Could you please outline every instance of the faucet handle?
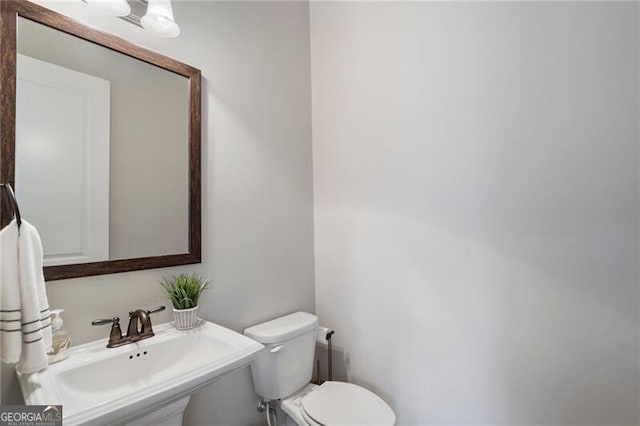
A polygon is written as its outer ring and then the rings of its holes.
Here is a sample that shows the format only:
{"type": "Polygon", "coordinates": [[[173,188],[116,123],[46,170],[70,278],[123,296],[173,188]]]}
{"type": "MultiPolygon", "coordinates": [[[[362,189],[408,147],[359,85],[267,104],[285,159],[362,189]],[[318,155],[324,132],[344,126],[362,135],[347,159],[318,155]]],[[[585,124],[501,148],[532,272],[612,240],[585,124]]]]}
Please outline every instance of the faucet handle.
{"type": "Polygon", "coordinates": [[[146,317],[141,323],[141,334],[145,337],[151,337],[155,334],[152,328],[151,318],[148,315],[156,313],[166,310],[165,306],[157,306],[146,312],[146,317]]]}
{"type": "Polygon", "coordinates": [[[164,306],[158,306],[148,311],[147,310],[147,314],[152,314],[160,312],[165,310],[167,308],[164,306]]]}
{"type": "Polygon", "coordinates": [[[119,324],[119,317],[114,317],[111,319],[97,319],[92,321],[92,326],[97,326],[110,324],[114,323],[115,327],[115,324],[119,324]]]}
{"type": "Polygon", "coordinates": [[[112,324],[112,325],[107,346],[109,348],[120,346],[127,343],[127,339],[123,338],[119,321],[121,320],[117,316],[110,319],[97,319],[92,321],[92,326],[112,324]]]}

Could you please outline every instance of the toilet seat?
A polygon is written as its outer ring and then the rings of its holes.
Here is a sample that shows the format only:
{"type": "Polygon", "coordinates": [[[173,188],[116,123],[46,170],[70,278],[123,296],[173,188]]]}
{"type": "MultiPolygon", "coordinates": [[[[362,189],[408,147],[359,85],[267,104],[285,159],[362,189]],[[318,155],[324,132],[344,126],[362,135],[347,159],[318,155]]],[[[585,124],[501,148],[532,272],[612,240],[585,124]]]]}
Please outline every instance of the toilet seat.
{"type": "Polygon", "coordinates": [[[301,409],[300,411],[304,420],[308,426],[326,426],[319,423],[318,423],[309,416],[304,409],[301,409]]]}
{"type": "Polygon", "coordinates": [[[301,399],[301,412],[306,421],[313,426],[346,425],[395,425],[395,415],[389,406],[377,395],[362,387],[351,383],[328,381],[307,394],[301,399]]]}

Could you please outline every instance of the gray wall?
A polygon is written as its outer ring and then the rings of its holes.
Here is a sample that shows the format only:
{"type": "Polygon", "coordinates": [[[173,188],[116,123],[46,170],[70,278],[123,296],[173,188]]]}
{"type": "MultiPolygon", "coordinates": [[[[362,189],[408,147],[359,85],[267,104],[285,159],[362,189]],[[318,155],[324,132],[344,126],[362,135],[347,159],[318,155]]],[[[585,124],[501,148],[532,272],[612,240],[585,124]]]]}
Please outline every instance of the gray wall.
{"type": "Polygon", "coordinates": [[[531,2],[478,3],[312,2],[311,28],[317,313],[323,322],[337,330],[335,341],[350,354],[349,377],[378,391],[396,410],[400,424],[638,424],[639,378],[638,255],[638,3],[531,2]]]}
{"type": "MultiPolygon", "coordinates": [[[[51,306],[65,308],[66,324],[76,344],[107,336],[108,328],[90,326],[91,319],[114,315],[125,317],[130,308],[153,306],[163,301],[157,281],[161,276],[182,271],[196,271],[211,277],[215,284],[201,303],[201,317],[239,331],[250,325],[297,310],[314,311],[313,235],[309,36],[308,4],[301,2],[174,2],[175,14],[183,33],[178,39],[167,40],[155,37],[121,20],[102,15],[83,3],[46,3],[47,6],[64,12],[92,26],[111,32],[138,44],[183,61],[203,71],[203,263],[199,265],[53,282],[47,284],[51,306]]],[[[255,409],[258,397],[253,392],[249,369],[243,369],[196,393],[187,409],[186,424],[197,425],[250,424],[262,421],[255,409]]],[[[3,397],[15,398],[20,391],[8,381],[5,372],[3,397]]],[[[161,314],[154,319],[157,323],[169,320],[169,314],[161,314]]]]}

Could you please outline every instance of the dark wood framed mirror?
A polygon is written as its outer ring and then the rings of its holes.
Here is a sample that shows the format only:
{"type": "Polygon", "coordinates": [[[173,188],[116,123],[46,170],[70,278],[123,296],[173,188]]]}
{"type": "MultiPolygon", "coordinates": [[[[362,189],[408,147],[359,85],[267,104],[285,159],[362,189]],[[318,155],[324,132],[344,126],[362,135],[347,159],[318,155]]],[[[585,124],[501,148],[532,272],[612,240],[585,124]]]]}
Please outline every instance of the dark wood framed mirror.
{"type": "MultiPolygon", "coordinates": [[[[198,69],[133,44],[123,39],[88,27],[70,18],[25,0],[1,0],[0,8],[0,183],[9,183],[14,187],[23,218],[40,230],[45,251],[45,280],[54,280],[197,263],[201,262],[201,73],[198,69]]],[[[12,218],[5,208],[2,212],[3,226],[12,218]]]]}

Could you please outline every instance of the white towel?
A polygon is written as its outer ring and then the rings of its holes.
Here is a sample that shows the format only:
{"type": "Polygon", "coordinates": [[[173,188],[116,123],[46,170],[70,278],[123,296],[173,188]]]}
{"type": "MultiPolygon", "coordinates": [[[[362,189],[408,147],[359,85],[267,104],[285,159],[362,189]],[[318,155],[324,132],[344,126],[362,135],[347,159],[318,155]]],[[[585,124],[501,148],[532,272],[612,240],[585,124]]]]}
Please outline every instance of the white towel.
{"type": "Polygon", "coordinates": [[[1,256],[0,261],[0,359],[6,363],[15,363],[19,361],[22,347],[20,299],[18,253],[18,228],[15,220],[0,231],[1,256]]]}
{"type": "Polygon", "coordinates": [[[43,256],[42,244],[37,230],[30,224],[23,220],[19,230],[15,219],[0,232],[1,253],[0,258],[0,353],[2,361],[6,363],[18,363],[17,370],[22,373],[31,373],[45,368],[48,364],[47,352],[51,347],[51,321],[42,268],[43,256]]]}

